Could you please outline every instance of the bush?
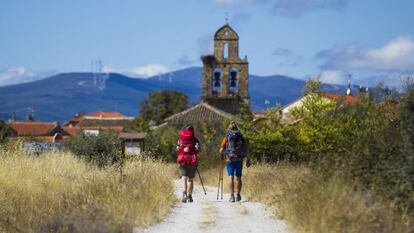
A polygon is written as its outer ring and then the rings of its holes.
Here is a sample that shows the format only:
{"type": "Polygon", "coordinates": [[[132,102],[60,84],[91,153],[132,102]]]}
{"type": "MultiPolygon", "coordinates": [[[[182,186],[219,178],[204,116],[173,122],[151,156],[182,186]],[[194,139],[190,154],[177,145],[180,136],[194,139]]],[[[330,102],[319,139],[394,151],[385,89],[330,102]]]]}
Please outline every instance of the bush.
{"type": "Polygon", "coordinates": [[[0,121],[0,144],[1,144],[5,143],[8,138],[13,135],[13,131],[6,123],[1,120],[0,121]]]}
{"type": "Polygon", "coordinates": [[[82,134],[76,137],[70,139],[63,144],[65,148],[70,151],[74,154],[87,161],[96,164],[101,167],[121,162],[123,157],[122,152],[121,143],[116,134],[109,132],[101,132],[98,136],[82,134]]]}

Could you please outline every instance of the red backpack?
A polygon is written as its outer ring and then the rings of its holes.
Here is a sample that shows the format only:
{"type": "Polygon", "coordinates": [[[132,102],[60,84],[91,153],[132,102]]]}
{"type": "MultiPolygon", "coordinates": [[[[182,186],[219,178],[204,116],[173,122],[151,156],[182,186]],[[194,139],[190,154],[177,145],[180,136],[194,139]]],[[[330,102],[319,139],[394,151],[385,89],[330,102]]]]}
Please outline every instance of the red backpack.
{"type": "Polygon", "coordinates": [[[178,144],[179,148],[177,152],[177,163],[182,164],[194,166],[197,166],[198,162],[196,145],[197,141],[192,130],[189,130],[185,129],[187,130],[182,130],[180,133],[178,144]]]}

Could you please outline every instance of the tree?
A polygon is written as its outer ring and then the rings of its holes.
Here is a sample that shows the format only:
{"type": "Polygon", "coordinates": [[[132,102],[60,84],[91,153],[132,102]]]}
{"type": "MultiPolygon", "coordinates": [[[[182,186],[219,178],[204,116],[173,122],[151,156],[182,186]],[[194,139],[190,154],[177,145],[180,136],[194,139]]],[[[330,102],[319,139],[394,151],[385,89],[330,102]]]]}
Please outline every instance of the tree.
{"type": "Polygon", "coordinates": [[[0,120],[0,144],[4,143],[7,139],[9,137],[13,135],[13,130],[4,122],[0,120]]]}
{"type": "Polygon", "coordinates": [[[172,90],[163,90],[158,92],[150,92],[147,98],[140,103],[141,107],[140,114],[143,118],[148,121],[154,121],[155,124],[159,124],[163,122],[165,118],[180,112],[186,109],[188,104],[188,97],[183,93],[172,90]]]}
{"type": "Polygon", "coordinates": [[[140,114],[127,128],[128,131],[143,131],[148,132],[151,124],[159,125],[163,122],[165,118],[180,112],[188,108],[188,97],[183,93],[172,90],[162,90],[154,93],[154,91],[149,93],[146,99],[140,102],[140,114]]]}

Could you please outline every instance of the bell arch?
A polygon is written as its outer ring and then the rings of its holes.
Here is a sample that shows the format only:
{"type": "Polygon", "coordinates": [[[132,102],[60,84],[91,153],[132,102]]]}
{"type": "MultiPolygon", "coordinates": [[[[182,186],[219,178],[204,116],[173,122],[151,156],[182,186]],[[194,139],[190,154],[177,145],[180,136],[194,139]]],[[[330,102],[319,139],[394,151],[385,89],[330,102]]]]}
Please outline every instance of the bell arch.
{"type": "Polygon", "coordinates": [[[212,88],[213,94],[216,94],[221,92],[222,82],[222,73],[221,69],[220,69],[216,67],[213,71],[212,84],[212,88]]]}
{"type": "Polygon", "coordinates": [[[233,67],[229,69],[229,86],[228,84],[229,90],[229,94],[237,94],[238,92],[238,86],[239,88],[238,81],[239,81],[238,72],[236,68],[233,67]]]}

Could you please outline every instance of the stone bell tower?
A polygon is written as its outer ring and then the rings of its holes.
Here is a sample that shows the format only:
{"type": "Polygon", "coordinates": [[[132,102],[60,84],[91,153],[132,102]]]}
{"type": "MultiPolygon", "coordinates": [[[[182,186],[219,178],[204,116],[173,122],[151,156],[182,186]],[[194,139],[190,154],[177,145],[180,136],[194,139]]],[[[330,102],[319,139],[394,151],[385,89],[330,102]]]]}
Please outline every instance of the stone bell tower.
{"type": "Polygon", "coordinates": [[[203,65],[202,102],[208,103],[210,105],[226,112],[233,114],[237,114],[240,109],[240,104],[242,101],[249,104],[248,75],[248,65],[247,58],[241,59],[239,56],[239,36],[227,23],[215,32],[214,41],[214,55],[206,55],[201,57],[203,65]]]}

